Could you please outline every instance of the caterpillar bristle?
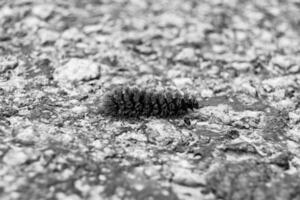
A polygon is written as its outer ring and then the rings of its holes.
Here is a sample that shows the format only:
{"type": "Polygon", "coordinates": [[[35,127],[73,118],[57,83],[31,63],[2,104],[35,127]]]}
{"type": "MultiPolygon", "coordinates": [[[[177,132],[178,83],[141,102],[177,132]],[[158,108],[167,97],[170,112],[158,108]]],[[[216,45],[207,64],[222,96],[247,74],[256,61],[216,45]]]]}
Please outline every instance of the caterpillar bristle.
{"type": "Polygon", "coordinates": [[[102,105],[102,114],[120,118],[138,118],[143,116],[148,117],[152,116],[160,118],[177,117],[181,116],[188,113],[188,110],[191,110],[199,108],[199,104],[195,97],[190,95],[186,93],[182,94],[178,91],[161,91],[159,92],[151,90],[142,89],[126,87],[117,87],[112,91],[105,94],[102,105]]]}

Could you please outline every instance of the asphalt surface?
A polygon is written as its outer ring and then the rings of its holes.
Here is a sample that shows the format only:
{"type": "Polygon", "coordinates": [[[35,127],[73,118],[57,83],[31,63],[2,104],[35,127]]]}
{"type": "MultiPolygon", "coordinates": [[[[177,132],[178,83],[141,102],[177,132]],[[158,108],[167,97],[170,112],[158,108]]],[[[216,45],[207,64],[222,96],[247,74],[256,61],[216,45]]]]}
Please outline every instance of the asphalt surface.
{"type": "Polygon", "coordinates": [[[141,0],[48,0],[1,0],[0,6],[0,200],[38,200],[43,199],[74,200],[122,199],[200,200],[296,200],[300,199],[300,16],[300,1],[294,0],[285,1],[277,0],[268,1],[170,0],[153,1],[141,0]],[[176,118],[142,117],[135,119],[113,117],[100,114],[104,94],[121,85],[160,91],[172,89],[193,95],[199,100],[200,108],[176,118]]]}

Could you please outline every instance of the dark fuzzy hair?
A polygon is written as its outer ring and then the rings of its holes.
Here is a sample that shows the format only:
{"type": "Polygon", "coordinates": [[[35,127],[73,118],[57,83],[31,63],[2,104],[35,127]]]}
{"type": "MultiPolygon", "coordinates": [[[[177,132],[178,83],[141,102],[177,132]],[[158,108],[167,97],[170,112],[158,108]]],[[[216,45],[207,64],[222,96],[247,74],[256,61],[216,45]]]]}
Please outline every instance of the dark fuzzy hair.
{"type": "Polygon", "coordinates": [[[199,104],[195,97],[187,94],[182,94],[178,91],[164,91],[158,92],[151,90],[142,89],[126,87],[118,87],[109,92],[105,94],[101,109],[103,114],[115,117],[126,118],[137,118],[143,116],[148,117],[153,116],[162,118],[183,116],[181,115],[187,114],[189,109],[193,110],[199,108],[199,104]]]}

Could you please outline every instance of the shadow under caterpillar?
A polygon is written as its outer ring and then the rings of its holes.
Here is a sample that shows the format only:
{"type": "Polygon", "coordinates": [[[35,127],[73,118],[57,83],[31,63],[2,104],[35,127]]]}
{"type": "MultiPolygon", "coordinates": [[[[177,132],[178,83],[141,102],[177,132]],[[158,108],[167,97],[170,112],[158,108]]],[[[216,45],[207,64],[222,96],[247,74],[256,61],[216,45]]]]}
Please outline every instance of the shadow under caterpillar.
{"type": "Polygon", "coordinates": [[[189,110],[198,109],[199,107],[199,103],[194,96],[187,94],[188,93],[182,94],[176,90],[171,91],[169,90],[157,92],[158,91],[142,89],[126,87],[117,87],[111,91],[106,93],[103,100],[101,107],[101,113],[107,116],[111,116],[119,118],[138,118],[143,116],[148,117],[152,116],[160,118],[177,117],[187,114],[189,110]]]}

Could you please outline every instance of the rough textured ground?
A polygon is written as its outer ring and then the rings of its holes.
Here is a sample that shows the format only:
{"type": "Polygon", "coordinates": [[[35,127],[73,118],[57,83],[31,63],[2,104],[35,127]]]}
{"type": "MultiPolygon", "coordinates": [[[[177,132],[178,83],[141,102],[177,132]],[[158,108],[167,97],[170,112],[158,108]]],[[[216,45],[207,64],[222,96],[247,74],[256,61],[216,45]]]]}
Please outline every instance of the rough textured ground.
{"type": "Polygon", "coordinates": [[[162,0],[158,1],[142,0],[1,0],[0,6],[0,200],[22,199],[26,200],[51,199],[66,200],[91,199],[148,199],[175,200],[179,199],[230,200],[250,200],[281,199],[300,200],[300,27],[300,0],[251,1],[247,0],[162,0]],[[169,119],[145,118],[138,120],[119,120],[102,116],[98,113],[103,94],[119,84],[150,88],[174,88],[196,95],[202,107],[183,118],[169,119]]]}

